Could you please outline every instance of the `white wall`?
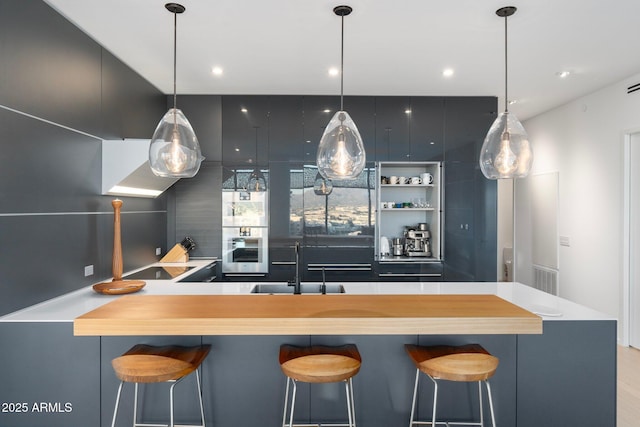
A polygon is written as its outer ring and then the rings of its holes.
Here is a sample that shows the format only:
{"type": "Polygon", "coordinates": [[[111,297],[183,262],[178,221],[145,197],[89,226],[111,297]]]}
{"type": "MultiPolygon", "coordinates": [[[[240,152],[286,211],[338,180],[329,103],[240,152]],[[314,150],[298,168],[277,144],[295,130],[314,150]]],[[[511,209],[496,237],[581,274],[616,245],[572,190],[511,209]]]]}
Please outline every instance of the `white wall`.
{"type": "MultiPolygon", "coordinates": [[[[559,175],[559,235],[570,237],[570,247],[559,246],[560,296],[622,319],[623,187],[623,141],[625,132],[640,128],[640,91],[629,95],[625,92],[627,87],[640,81],[639,74],[528,120],[523,123],[533,145],[534,159],[532,174],[557,171],[559,175]]],[[[516,183],[515,209],[516,233],[516,280],[530,284],[532,231],[527,191],[527,179],[516,183]]]]}

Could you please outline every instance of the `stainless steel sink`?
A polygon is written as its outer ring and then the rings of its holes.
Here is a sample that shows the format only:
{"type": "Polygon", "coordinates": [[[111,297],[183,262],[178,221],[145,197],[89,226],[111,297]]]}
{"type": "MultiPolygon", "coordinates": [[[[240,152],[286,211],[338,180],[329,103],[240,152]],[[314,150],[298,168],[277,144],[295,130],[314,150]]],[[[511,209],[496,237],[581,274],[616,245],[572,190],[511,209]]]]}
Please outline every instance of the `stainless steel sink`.
{"type": "MultiPolygon", "coordinates": [[[[285,284],[256,284],[250,293],[265,294],[293,294],[294,290],[294,286],[285,284]]],[[[322,294],[321,284],[317,283],[303,283],[301,286],[301,294],[322,294]]],[[[343,285],[337,284],[326,284],[326,294],[346,293],[345,292],[343,285]]]]}

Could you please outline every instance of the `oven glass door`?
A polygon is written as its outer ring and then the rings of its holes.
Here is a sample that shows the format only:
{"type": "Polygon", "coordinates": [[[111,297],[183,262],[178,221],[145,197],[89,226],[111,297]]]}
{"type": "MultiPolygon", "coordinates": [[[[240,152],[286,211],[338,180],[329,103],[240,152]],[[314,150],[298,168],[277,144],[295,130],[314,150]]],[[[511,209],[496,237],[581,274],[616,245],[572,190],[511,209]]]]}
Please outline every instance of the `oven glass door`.
{"type": "Polygon", "coordinates": [[[222,272],[237,272],[256,273],[268,273],[268,229],[265,227],[223,227],[223,253],[222,272]]]}
{"type": "Polygon", "coordinates": [[[267,192],[257,192],[227,191],[223,191],[222,196],[222,213],[223,227],[230,226],[260,226],[264,227],[268,226],[268,219],[267,192]]]}

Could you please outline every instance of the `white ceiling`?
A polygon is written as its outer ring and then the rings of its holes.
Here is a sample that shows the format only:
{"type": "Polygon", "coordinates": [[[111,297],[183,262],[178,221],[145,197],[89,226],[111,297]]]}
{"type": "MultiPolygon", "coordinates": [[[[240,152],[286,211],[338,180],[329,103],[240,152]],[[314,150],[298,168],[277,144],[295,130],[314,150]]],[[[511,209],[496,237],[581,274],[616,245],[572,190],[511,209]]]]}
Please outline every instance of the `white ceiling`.
{"type": "MultiPolygon", "coordinates": [[[[178,17],[178,60],[177,85],[179,94],[339,94],[340,79],[328,75],[328,68],[340,66],[340,19],[331,11],[335,5],[347,4],[353,7],[353,13],[345,18],[344,95],[499,96],[499,109],[504,109],[504,19],[494,15],[498,8],[509,5],[518,7],[517,13],[509,19],[509,98],[518,102],[508,108],[522,120],[640,72],[640,54],[634,42],[640,41],[640,1],[633,0],[414,0],[278,0],[180,0],[187,10],[178,17]],[[441,71],[448,66],[456,70],[452,78],[444,78],[441,71]],[[212,66],[221,66],[225,73],[219,77],[211,75],[212,66]],[[555,73],[565,70],[571,71],[570,78],[560,79],[555,73]]],[[[172,93],[173,15],[164,8],[165,0],[45,0],[52,6],[115,55],[165,93],[172,93]]]]}

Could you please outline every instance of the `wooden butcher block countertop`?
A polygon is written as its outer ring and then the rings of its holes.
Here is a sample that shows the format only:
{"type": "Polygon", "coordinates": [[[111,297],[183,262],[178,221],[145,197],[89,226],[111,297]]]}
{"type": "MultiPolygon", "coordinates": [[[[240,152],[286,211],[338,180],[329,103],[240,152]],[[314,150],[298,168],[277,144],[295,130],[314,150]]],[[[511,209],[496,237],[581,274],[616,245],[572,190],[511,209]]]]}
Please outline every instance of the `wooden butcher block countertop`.
{"type": "Polygon", "coordinates": [[[81,336],[169,335],[382,335],[429,334],[542,334],[542,318],[494,295],[128,295],[119,297],[115,300],[76,318],[74,322],[74,334],[81,336]]]}

